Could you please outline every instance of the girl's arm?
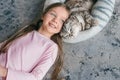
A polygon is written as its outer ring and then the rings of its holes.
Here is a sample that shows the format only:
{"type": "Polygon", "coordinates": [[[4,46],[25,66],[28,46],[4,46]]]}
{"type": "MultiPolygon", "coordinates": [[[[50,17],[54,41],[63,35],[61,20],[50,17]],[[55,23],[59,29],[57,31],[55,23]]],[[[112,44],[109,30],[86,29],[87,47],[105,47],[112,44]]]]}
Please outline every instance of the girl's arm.
{"type": "Polygon", "coordinates": [[[54,63],[57,56],[57,54],[58,48],[55,46],[53,46],[49,48],[44,54],[43,56],[42,54],[42,58],[38,61],[40,62],[30,71],[32,72],[19,71],[11,69],[8,68],[8,72],[7,75],[6,80],[42,80],[43,78],[50,68],[54,63]]]}

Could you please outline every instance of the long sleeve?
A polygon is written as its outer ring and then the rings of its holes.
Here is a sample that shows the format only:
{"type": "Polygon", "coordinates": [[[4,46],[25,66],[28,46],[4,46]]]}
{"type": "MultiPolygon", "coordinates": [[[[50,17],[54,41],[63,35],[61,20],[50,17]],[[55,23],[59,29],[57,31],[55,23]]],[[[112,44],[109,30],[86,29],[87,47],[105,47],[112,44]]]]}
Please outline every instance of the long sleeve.
{"type": "Polygon", "coordinates": [[[54,63],[57,56],[58,47],[56,45],[52,45],[54,46],[49,47],[42,56],[38,63],[31,71],[32,72],[28,72],[15,70],[8,68],[8,73],[6,79],[7,80],[42,80],[45,75],[49,69],[54,63]]]}

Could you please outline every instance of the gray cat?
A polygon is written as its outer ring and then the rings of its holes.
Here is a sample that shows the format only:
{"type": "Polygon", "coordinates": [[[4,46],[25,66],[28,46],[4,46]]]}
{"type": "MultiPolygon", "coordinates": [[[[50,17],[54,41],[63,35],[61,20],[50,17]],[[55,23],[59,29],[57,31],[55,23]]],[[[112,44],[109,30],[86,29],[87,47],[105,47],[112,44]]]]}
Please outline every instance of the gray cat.
{"type": "Polygon", "coordinates": [[[96,19],[94,19],[90,13],[91,10],[94,3],[93,0],[68,0],[64,3],[70,8],[71,12],[71,14],[68,20],[66,21],[60,34],[61,34],[62,38],[69,39],[76,37],[80,31],[88,30],[89,29],[94,26],[96,26],[98,23],[96,19]]]}

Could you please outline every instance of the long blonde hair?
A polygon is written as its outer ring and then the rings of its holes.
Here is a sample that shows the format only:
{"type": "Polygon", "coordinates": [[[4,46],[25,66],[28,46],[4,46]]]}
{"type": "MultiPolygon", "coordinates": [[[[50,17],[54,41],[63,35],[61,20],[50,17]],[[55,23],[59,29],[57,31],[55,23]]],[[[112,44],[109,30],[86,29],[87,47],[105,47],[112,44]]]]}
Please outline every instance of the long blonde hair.
{"type": "MultiPolygon", "coordinates": [[[[35,22],[21,29],[15,34],[12,36],[3,44],[2,45],[0,49],[0,55],[2,53],[6,53],[8,49],[12,42],[20,37],[24,36],[28,33],[34,30],[38,30],[39,29],[41,24],[42,24],[42,20],[40,19],[35,22]]],[[[59,33],[56,34],[51,37],[51,41],[52,39],[58,46],[59,50],[58,51],[58,55],[56,61],[54,65],[55,65],[53,72],[51,75],[51,80],[58,80],[58,76],[61,69],[63,65],[63,54],[62,45],[62,41],[61,37],[59,33]]],[[[67,11],[70,13],[70,10],[65,4],[61,3],[55,3],[51,5],[46,8],[43,14],[44,15],[52,8],[62,6],[60,7],[64,7],[66,10],[67,11]]]]}

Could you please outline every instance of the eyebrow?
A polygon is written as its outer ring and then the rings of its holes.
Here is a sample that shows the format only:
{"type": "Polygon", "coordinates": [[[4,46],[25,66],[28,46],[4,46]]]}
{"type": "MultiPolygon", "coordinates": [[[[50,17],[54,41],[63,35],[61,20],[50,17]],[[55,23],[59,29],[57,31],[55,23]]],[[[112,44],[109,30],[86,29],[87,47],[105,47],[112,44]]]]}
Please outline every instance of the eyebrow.
{"type": "Polygon", "coordinates": [[[52,11],[56,13],[56,11],[51,9],[48,11],[52,11]]]}

